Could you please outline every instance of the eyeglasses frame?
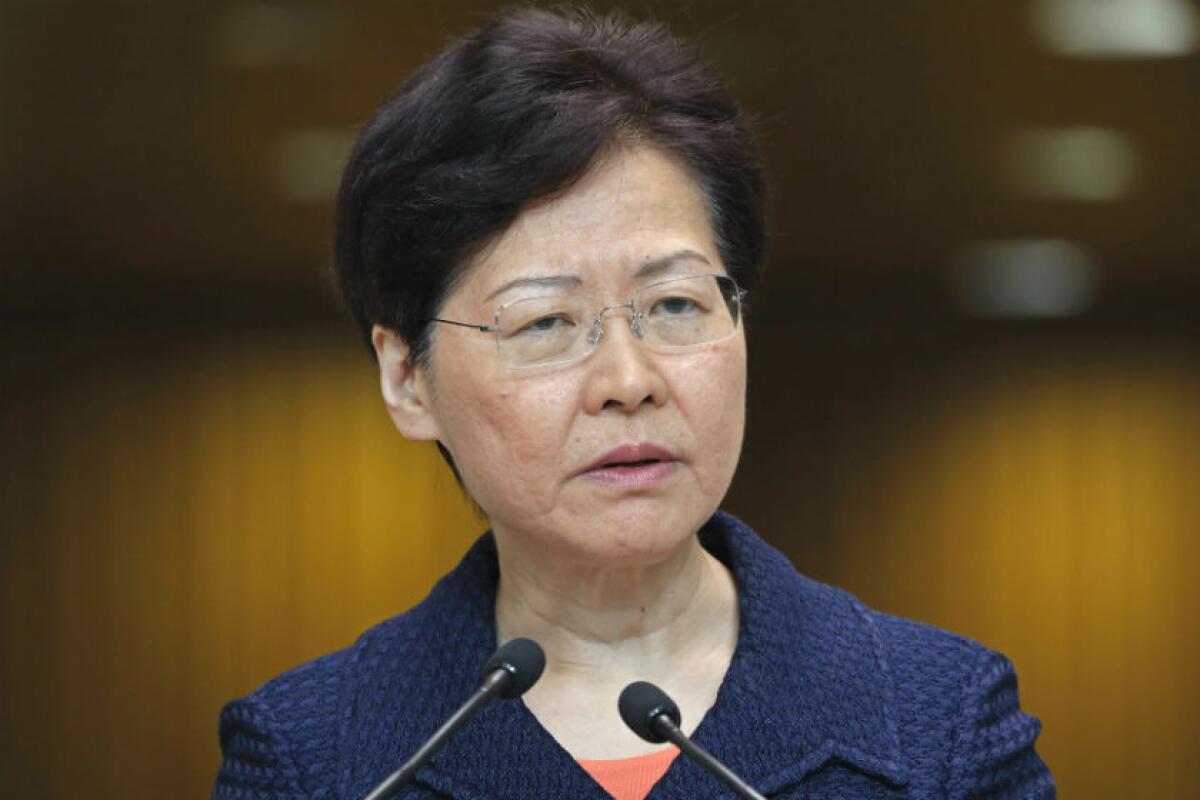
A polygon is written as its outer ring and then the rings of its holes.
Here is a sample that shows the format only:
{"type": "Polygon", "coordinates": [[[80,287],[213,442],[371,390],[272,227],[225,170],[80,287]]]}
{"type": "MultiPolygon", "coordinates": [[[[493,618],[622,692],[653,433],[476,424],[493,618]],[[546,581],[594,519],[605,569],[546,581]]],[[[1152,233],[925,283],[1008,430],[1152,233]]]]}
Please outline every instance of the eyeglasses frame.
{"type": "MultiPolygon", "coordinates": [[[[642,327],[643,313],[633,304],[636,294],[651,288],[683,280],[707,277],[729,281],[733,287],[732,300],[735,304],[735,323],[733,331],[726,337],[693,345],[669,346],[658,345],[658,349],[668,352],[679,352],[723,341],[734,335],[742,319],[742,303],[748,294],[747,290],[741,288],[733,277],[724,273],[702,273],[704,274],[679,276],[654,282],[633,290],[627,303],[604,306],[599,311],[587,338],[591,347],[580,356],[553,362],[522,366],[511,363],[507,364],[513,370],[528,370],[573,364],[584,360],[593,353],[603,337],[603,319],[606,313],[615,309],[628,308],[630,312],[630,330],[640,340],[644,338],[644,331],[642,327]]],[[[505,308],[529,298],[520,298],[501,305],[494,311],[492,325],[472,323],[430,316],[425,322],[452,325],[494,334],[498,354],[501,350],[499,335],[503,331],[498,321],[505,308]]],[[[596,293],[583,293],[581,297],[597,297],[596,293]]]]}

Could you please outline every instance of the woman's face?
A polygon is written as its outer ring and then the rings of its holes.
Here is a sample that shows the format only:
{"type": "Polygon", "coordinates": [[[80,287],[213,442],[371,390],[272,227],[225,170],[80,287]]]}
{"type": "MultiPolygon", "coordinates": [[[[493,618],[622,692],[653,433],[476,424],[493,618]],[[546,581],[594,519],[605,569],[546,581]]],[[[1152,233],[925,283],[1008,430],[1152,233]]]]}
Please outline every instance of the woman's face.
{"type": "MultiPolygon", "coordinates": [[[[437,326],[432,345],[429,372],[422,375],[421,392],[436,436],[452,453],[466,487],[488,515],[502,546],[592,563],[651,563],[672,554],[716,510],[733,476],[743,439],[746,366],[745,338],[740,325],[731,338],[682,352],[650,352],[630,329],[628,311],[619,308],[605,316],[603,337],[590,356],[571,365],[520,371],[498,358],[493,335],[455,326],[437,326]],[[649,467],[587,468],[618,447],[658,447],[670,456],[649,467]]],[[[627,303],[633,290],[656,280],[690,274],[723,273],[700,188],[688,173],[653,148],[622,149],[600,163],[562,196],[534,205],[472,263],[440,312],[443,318],[490,325],[497,306],[544,289],[509,282],[530,277],[562,276],[610,305],[627,303]],[[634,274],[645,264],[668,257],[665,269],[650,277],[634,274]]],[[[645,455],[635,449],[624,457],[645,455]]]]}

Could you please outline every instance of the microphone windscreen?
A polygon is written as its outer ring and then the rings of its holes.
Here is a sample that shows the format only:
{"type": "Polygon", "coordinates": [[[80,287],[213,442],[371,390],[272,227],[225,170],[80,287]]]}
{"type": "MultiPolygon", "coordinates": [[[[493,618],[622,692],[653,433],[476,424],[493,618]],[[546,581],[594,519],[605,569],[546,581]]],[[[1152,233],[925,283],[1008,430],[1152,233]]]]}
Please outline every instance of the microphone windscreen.
{"type": "Polygon", "coordinates": [[[619,696],[618,705],[620,715],[629,728],[646,741],[659,744],[668,740],[659,732],[655,722],[658,717],[665,714],[678,727],[681,723],[681,716],[678,707],[664,691],[650,682],[638,681],[628,685],[619,696]]]}
{"type": "Polygon", "coordinates": [[[545,658],[544,651],[538,643],[529,638],[518,638],[509,641],[500,647],[485,665],[484,674],[489,675],[498,669],[503,669],[513,677],[500,692],[501,696],[508,699],[518,697],[530,689],[541,676],[545,666],[545,658]]]}

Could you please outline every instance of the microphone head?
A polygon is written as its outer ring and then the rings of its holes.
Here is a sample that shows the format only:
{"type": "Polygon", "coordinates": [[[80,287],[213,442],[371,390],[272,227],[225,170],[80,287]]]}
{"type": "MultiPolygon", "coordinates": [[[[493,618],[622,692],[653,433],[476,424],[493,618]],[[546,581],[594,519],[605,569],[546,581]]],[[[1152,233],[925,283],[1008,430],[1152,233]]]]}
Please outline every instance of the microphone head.
{"type": "Polygon", "coordinates": [[[497,692],[501,697],[509,699],[520,696],[530,689],[540,678],[545,666],[545,658],[544,651],[538,643],[529,638],[516,638],[502,645],[487,662],[484,669],[485,676],[490,675],[497,670],[504,670],[511,676],[497,692]]]}
{"type": "Polygon", "coordinates": [[[648,682],[638,681],[630,684],[621,692],[618,702],[619,712],[626,725],[644,740],[654,743],[661,743],[668,740],[659,730],[655,720],[662,715],[666,715],[677,728],[681,723],[681,714],[676,704],[662,689],[648,682]]]}

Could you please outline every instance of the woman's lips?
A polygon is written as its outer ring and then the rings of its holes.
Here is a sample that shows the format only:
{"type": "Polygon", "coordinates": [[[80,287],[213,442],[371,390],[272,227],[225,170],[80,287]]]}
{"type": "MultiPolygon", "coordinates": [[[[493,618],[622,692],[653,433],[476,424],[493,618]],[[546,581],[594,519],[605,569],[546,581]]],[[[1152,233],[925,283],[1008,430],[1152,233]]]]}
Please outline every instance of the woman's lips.
{"type": "Polygon", "coordinates": [[[679,461],[672,452],[662,447],[651,443],[621,445],[606,453],[580,472],[581,475],[607,485],[618,487],[648,487],[665,479],[677,469],[679,461]]]}
{"type": "Polygon", "coordinates": [[[653,486],[669,477],[677,469],[678,461],[652,461],[629,464],[613,464],[588,470],[583,473],[585,477],[610,486],[625,488],[640,488],[653,486]]]}

